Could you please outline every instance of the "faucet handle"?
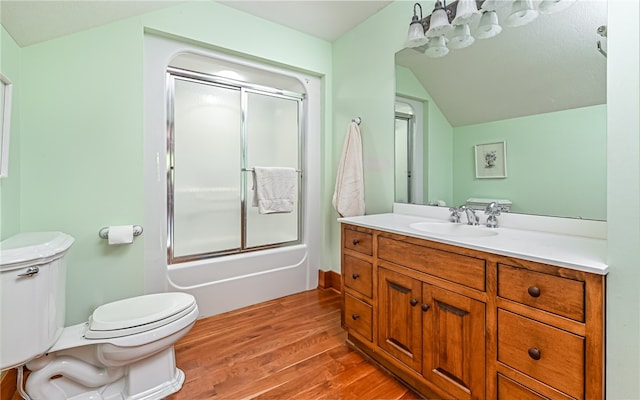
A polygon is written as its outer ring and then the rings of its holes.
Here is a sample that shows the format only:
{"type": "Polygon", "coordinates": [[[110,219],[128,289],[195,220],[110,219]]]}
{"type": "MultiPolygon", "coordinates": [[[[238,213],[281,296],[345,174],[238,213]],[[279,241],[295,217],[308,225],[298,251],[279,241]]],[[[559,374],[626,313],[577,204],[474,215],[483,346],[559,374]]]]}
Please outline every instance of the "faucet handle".
{"type": "Polygon", "coordinates": [[[495,201],[488,204],[485,210],[485,214],[488,215],[493,216],[497,216],[501,214],[501,208],[495,201]]]}
{"type": "Polygon", "coordinates": [[[489,216],[486,221],[486,226],[490,228],[498,228],[498,221],[497,216],[501,214],[501,208],[496,202],[492,202],[485,208],[485,214],[489,216]]]}
{"type": "Polygon", "coordinates": [[[450,221],[454,223],[459,223],[460,221],[460,209],[455,207],[453,207],[449,208],[450,213],[451,211],[450,221]]]}

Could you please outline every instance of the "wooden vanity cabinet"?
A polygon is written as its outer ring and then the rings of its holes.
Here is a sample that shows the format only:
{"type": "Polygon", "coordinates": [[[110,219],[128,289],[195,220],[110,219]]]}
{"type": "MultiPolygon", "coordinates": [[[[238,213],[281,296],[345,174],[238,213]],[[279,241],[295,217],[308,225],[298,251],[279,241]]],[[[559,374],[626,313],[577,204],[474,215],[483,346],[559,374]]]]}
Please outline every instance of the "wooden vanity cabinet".
{"type": "MultiPolygon", "coordinates": [[[[496,370],[500,379],[509,378],[544,399],[604,399],[604,308],[605,276],[516,259],[499,259],[497,263],[496,308],[497,329],[496,370]]],[[[499,387],[498,398],[505,400],[511,396],[501,394],[503,389],[499,387]]]]}
{"type": "Polygon", "coordinates": [[[351,225],[342,224],[342,257],[343,327],[349,332],[347,341],[427,398],[470,399],[604,399],[604,371],[603,316],[604,276],[507,257],[351,225]]]}
{"type": "Polygon", "coordinates": [[[341,317],[342,325],[349,333],[365,343],[373,343],[373,300],[374,286],[373,281],[374,273],[372,261],[373,236],[371,230],[357,227],[343,228],[342,236],[341,287],[343,295],[343,304],[341,317]]]}
{"type": "Polygon", "coordinates": [[[378,347],[422,376],[428,381],[458,399],[484,398],[485,328],[485,305],[481,302],[456,293],[385,268],[379,267],[378,272],[379,281],[378,300],[378,347]]]}

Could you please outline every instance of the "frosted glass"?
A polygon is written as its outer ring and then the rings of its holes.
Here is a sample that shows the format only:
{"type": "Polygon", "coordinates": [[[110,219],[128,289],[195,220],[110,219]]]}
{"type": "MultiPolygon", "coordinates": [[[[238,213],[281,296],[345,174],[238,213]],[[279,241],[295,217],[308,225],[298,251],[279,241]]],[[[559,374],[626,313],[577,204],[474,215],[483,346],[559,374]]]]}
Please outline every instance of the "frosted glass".
{"type": "MultiPolygon", "coordinates": [[[[247,132],[247,167],[251,169],[255,166],[272,167],[284,167],[299,168],[299,128],[298,101],[289,99],[252,93],[248,93],[246,114],[247,132]]],[[[297,196],[292,213],[258,214],[258,208],[251,205],[251,201],[247,201],[246,214],[246,248],[255,247],[298,240],[298,200],[297,196]]],[[[252,199],[254,194],[252,188],[252,178],[249,172],[247,178],[247,199],[252,199]]]]}
{"type": "Polygon", "coordinates": [[[174,102],[174,198],[173,257],[207,253],[241,248],[241,119],[239,90],[176,79],[174,102]]]}

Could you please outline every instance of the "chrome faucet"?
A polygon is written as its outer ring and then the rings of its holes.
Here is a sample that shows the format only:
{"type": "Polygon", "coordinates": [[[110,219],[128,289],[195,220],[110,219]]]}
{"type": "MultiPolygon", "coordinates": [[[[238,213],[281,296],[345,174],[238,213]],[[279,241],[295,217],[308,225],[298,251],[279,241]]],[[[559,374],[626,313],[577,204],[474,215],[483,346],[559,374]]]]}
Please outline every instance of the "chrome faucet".
{"type": "Polygon", "coordinates": [[[486,226],[490,228],[498,228],[498,221],[497,217],[501,212],[501,208],[496,202],[492,202],[487,205],[485,210],[485,214],[488,215],[486,223],[486,226]]]}
{"type": "Polygon", "coordinates": [[[458,211],[460,212],[464,211],[466,215],[467,219],[467,224],[470,225],[479,225],[479,217],[475,214],[475,210],[465,205],[460,205],[462,206],[458,207],[458,211]]]}

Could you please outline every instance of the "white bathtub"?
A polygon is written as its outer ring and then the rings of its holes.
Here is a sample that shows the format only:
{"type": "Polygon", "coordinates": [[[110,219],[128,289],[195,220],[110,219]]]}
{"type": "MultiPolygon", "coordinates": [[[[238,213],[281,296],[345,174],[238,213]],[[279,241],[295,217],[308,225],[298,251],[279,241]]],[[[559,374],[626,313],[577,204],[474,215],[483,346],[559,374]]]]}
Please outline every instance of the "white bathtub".
{"type": "Polygon", "coordinates": [[[201,318],[209,316],[310,289],[311,282],[316,282],[317,277],[311,276],[307,246],[303,244],[292,246],[207,259],[170,265],[167,268],[168,290],[186,292],[196,296],[201,318]]]}

